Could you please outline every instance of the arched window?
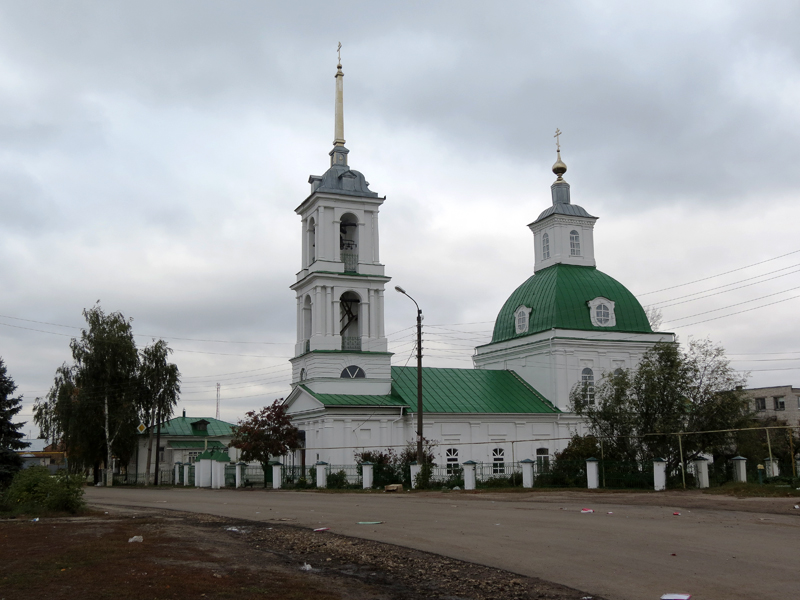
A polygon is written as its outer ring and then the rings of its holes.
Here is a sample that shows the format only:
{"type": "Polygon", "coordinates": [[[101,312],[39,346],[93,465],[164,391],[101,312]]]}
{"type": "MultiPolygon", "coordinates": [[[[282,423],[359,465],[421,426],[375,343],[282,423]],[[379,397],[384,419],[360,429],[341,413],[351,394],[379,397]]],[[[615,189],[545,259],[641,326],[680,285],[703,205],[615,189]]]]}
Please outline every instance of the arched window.
{"type": "Polygon", "coordinates": [[[514,313],[515,325],[515,330],[517,334],[524,333],[528,331],[529,325],[529,316],[532,309],[524,306],[520,306],[514,313]]]}
{"type": "Polygon", "coordinates": [[[301,382],[306,380],[306,372],[305,368],[302,368],[299,375],[299,379],[301,382]]]}
{"type": "Polygon", "coordinates": [[[459,456],[458,449],[454,448],[447,448],[446,451],[446,469],[447,475],[454,475],[457,471],[459,467],[459,456]]]}
{"type": "Polygon", "coordinates": [[[308,263],[311,264],[316,261],[316,226],[314,218],[310,218],[308,222],[308,230],[307,234],[308,238],[308,263]]]}
{"type": "Polygon", "coordinates": [[[495,448],[492,452],[492,460],[493,466],[492,470],[493,474],[505,474],[504,453],[504,449],[500,448],[495,448]]]}
{"type": "Polygon", "coordinates": [[[581,252],[580,245],[580,238],[579,233],[575,230],[570,231],[570,252],[571,256],[580,256],[581,252]]]}
{"type": "Polygon", "coordinates": [[[342,372],[340,377],[353,379],[360,378],[365,378],[365,371],[361,368],[355,365],[352,365],[345,368],[342,372]]]}
{"type": "Polygon", "coordinates": [[[542,237],[542,260],[547,260],[550,258],[549,237],[548,233],[544,233],[542,237]]]}
{"type": "Polygon", "coordinates": [[[340,296],[340,334],[342,337],[342,351],[361,351],[361,330],[359,321],[360,305],[360,297],[354,291],[348,291],[340,296]]]}
{"type": "Polygon", "coordinates": [[[618,377],[619,376],[623,374],[623,370],[621,368],[617,368],[613,371],[613,375],[618,377]]]}
{"type": "Polygon", "coordinates": [[[599,325],[608,325],[611,319],[611,311],[609,307],[605,304],[600,303],[595,308],[595,316],[596,320],[599,325]]]}
{"type": "Polygon", "coordinates": [[[310,339],[313,334],[313,316],[312,303],[310,295],[306,295],[303,304],[302,312],[303,324],[303,345],[302,352],[310,352],[310,339]]]}
{"type": "Polygon", "coordinates": [[[358,272],[359,255],[358,250],[358,220],[355,215],[349,213],[342,216],[339,227],[340,231],[340,258],[344,265],[344,272],[358,272]]]}
{"type": "Polygon", "coordinates": [[[595,391],[594,384],[594,375],[591,368],[583,368],[581,376],[581,381],[583,389],[583,396],[588,405],[594,405],[594,395],[595,391]]]}

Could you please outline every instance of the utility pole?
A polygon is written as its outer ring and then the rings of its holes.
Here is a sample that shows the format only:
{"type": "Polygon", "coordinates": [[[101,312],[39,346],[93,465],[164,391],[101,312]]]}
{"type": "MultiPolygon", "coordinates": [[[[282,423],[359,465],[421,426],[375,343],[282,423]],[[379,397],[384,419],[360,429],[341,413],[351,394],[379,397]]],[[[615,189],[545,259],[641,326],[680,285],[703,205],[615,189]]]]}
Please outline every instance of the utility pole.
{"type": "Polygon", "coordinates": [[[216,419],[220,421],[220,383],[216,383],[216,419]]]}
{"type": "Polygon", "coordinates": [[[157,409],[157,416],[156,421],[157,425],[156,444],[155,462],[154,485],[158,486],[159,482],[159,469],[160,447],[161,419],[161,411],[160,406],[157,409]]]}
{"type": "Polygon", "coordinates": [[[425,459],[423,445],[423,391],[422,368],[422,328],[423,314],[417,302],[400,286],[395,286],[396,291],[406,296],[413,301],[417,309],[417,464],[424,465],[425,459]]]}

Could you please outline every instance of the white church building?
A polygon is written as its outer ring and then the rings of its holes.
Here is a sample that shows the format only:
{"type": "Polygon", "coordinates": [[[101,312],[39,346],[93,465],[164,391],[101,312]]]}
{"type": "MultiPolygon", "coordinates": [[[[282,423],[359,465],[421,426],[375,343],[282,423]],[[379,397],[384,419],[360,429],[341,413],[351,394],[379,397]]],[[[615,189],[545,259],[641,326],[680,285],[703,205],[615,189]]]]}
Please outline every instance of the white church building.
{"type": "MultiPolygon", "coordinates": [[[[437,442],[438,464],[475,462],[505,462],[550,455],[564,448],[573,432],[582,428],[580,419],[569,411],[569,397],[576,384],[585,384],[586,393],[591,394],[594,382],[608,372],[633,367],[656,341],[674,341],[673,334],[653,332],[641,304],[622,284],[597,269],[592,234],[597,219],[572,201],[559,148],[553,171],[558,177],[551,187],[552,203],[530,225],[535,250],[532,276],[513,292],[498,313],[491,342],[475,349],[473,369],[423,368],[423,436],[437,442]]],[[[343,127],[343,71],[339,63],[335,77],[335,137],[328,170],[321,176],[310,176],[310,195],[295,209],[302,222],[302,267],[293,286],[297,304],[297,338],[292,365],[292,391],[284,402],[295,425],[305,434],[305,448],[292,457],[296,463],[353,464],[356,450],[400,448],[416,440],[417,367],[393,367],[384,329],[384,286],[389,282],[380,259],[379,210],[385,198],[370,190],[363,174],[350,168],[343,127]]]]}

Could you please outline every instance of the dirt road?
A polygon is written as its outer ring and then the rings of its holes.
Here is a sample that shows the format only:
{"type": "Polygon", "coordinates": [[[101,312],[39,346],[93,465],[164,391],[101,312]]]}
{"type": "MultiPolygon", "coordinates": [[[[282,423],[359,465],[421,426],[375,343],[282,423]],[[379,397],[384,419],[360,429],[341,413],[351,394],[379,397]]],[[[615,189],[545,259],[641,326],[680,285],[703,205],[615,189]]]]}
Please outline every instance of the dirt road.
{"type": "Polygon", "coordinates": [[[634,600],[656,598],[666,592],[690,592],[696,600],[729,599],[784,599],[797,596],[797,541],[800,537],[800,511],[792,508],[797,499],[759,501],[712,497],[697,494],[599,495],[585,493],[563,494],[438,494],[330,493],[245,490],[90,488],[86,499],[96,505],[140,506],[211,514],[258,521],[275,521],[307,527],[329,527],[337,533],[401,545],[547,580],[614,599],[634,600]],[[358,525],[358,521],[383,521],[381,525],[358,525]],[[583,507],[595,508],[593,513],[580,513],[583,507]]]}

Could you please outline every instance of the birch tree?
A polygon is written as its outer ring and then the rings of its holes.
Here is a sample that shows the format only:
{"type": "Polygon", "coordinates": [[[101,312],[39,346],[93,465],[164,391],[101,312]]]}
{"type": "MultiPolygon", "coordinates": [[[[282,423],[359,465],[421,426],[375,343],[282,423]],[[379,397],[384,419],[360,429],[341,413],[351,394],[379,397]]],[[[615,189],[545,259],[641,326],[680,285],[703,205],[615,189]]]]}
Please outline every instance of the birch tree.
{"type": "Polygon", "coordinates": [[[136,402],[139,396],[139,385],[137,379],[139,360],[130,323],[120,312],[105,314],[100,306],[83,311],[88,327],[81,332],[80,338],[71,340],[70,345],[74,362],[74,381],[78,400],[83,406],[83,412],[91,421],[87,426],[101,428],[103,433],[106,485],[113,486],[113,458],[115,442],[122,436],[132,440],[136,422],[136,402]]]}
{"type": "Polygon", "coordinates": [[[144,422],[148,423],[149,435],[147,452],[145,485],[149,485],[149,480],[151,469],[153,441],[155,426],[170,418],[178,401],[180,392],[180,374],[177,365],[168,362],[168,356],[172,351],[163,340],[159,340],[141,350],[140,361],[139,380],[142,394],[140,406],[144,422]]]}

